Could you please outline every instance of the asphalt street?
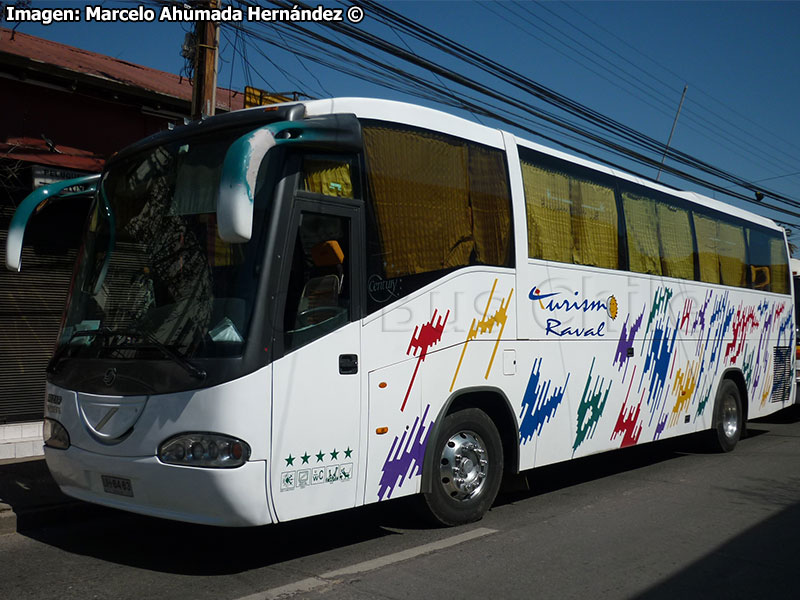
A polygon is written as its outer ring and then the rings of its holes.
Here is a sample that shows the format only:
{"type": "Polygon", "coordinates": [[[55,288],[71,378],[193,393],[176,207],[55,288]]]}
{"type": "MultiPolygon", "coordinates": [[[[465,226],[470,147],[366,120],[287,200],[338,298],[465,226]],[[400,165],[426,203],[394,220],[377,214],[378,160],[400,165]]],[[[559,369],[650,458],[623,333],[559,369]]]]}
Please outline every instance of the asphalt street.
{"type": "Polygon", "coordinates": [[[705,453],[695,439],[673,440],[540,469],[529,474],[531,490],[504,493],[482,522],[454,529],[430,528],[419,520],[408,501],[398,501],[275,526],[247,529],[218,529],[170,522],[92,507],[71,522],[48,525],[0,537],[0,599],[207,598],[258,600],[268,598],[396,599],[407,598],[797,598],[800,553],[800,406],[749,425],[748,434],[732,454],[705,453]]]}

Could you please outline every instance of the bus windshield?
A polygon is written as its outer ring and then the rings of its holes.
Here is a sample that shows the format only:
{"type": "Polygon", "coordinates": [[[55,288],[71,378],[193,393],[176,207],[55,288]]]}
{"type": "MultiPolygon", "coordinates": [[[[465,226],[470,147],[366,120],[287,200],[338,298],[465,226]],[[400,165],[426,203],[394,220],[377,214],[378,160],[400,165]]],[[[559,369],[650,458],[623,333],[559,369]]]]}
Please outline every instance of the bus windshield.
{"type": "MultiPolygon", "coordinates": [[[[57,351],[70,357],[147,358],[154,347],[185,359],[241,355],[255,299],[261,232],[256,230],[249,242],[238,244],[224,242],[218,235],[215,211],[221,170],[227,148],[243,131],[239,130],[168,142],[112,164],[104,174],[89,215],[57,351]],[[94,330],[103,335],[88,335],[94,330]]],[[[262,168],[256,188],[256,197],[262,197],[266,170],[262,168]]],[[[262,205],[259,220],[264,225],[262,205]]]]}

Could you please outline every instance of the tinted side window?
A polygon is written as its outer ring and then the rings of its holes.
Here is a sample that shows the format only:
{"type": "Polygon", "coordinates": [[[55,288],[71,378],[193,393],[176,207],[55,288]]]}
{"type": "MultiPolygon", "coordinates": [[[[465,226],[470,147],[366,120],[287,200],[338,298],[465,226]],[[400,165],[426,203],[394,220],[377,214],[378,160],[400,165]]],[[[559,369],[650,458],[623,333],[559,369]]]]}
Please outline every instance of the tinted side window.
{"type": "Polygon", "coordinates": [[[302,168],[303,173],[298,186],[303,190],[328,196],[347,198],[354,198],[352,175],[352,166],[350,158],[309,155],[304,155],[302,168]]]}
{"type": "Polygon", "coordinates": [[[749,254],[749,264],[751,279],[750,284],[752,288],[761,290],[789,294],[789,270],[788,259],[784,243],[783,237],[776,232],[757,228],[748,228],[747,235],[749,254]]]}
{"type": "Polygon", "coordinates": [[[613,187],[537,163],[533,155],[520,148],[528,231],[528,253],[530,258],[534,258],[609,268],[618,268],[618,230],[616,201],[613,187]]]}
{"type": "Polygon", "coordinates": [[[771,291],[777,293],[786,294],[790,294],[790,285],[789,280],[790,270],[786,246],[783,237],[776,233],[770,240],[772,275],[772,282],[771,291]]]}
{"type": "Polygon", "coordinates": [[[659,235],[655,200],[626,192],[622,194],[628,245],[629,267],[631,271],[659,275],[663,274],[660,257],[659,235]]]}
{"type": "Polygon", "coordinates": [[[625,191],[622,195],[628,243],[629,269],[633,271],[686,279],[694,279],[694,247],[689,212],[685,209],[651,197],[625,191]]]}
{"type": "Polygon", "coordinates": [[[369,279],[369,311],[373,310],[434,280],[444,270],[479,264],[506,266],[512,265],[511,214],[507,167],[504,152],[428,131],[366,122],[363,129],[369,207],[368,234],[371,255],[368,259],[369,279]]]}
{"type": "Polygon", "coordinates": [[[735,222],[695,213],[694,220],[698,249],[701,281],[739,287],[746,287],[747,283],[746,270],[746,247],[743,227],[735,222]]]}

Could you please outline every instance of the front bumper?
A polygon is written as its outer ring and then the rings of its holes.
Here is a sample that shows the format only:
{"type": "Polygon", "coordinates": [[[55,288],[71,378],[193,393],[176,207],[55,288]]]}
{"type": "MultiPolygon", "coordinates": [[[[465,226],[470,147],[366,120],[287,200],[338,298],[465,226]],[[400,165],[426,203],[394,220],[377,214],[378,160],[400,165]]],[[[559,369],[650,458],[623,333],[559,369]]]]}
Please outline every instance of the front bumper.
{"type": "Polygon", "coordinates": [[[45,448],[46,461],[55,480],[65,494],[89,502],[151,516],[201,524],[234,527],[264,525],[272,522],[268,509],[266,489],[266,461],[251,461],[236,469],[211,469],[168,465],[161,463],[156,457],[110,457],[73,447],[66,450],[45,448]],[[105,492],[102,479],[102,475],[130,480],[133,496],[129,497],[105,492]]]}

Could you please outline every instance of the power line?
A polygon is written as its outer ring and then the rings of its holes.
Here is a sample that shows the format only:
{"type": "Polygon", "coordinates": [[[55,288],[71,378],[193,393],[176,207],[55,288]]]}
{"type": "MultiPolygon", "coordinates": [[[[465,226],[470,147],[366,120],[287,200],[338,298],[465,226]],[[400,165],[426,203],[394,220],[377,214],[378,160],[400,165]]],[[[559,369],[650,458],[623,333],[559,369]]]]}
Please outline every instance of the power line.
{"type": "MultiPolygon", "coordinates": [[[[477,103],[463,98],[463,92],[456,93],[421,76],[366,55],[360,48],[373,48],[438,77],[443,77],[486,98],[510,107],[591,144],[643,165],[654,166],[653,158],[553,113],[514,99],[463,74],[444,67],[365,31],[340,23],[326,23],[324,35],[295,23],[280,23],[284,30],[292,32],[292,42],[307,49],[324,47],[348,58],[346,69],[355,76],[385,82],[397,88],[486,116],[548,140],[568,149],[615,166],[611,161],[594,156],[569,144],[542,134],[540,128],[521,126],[519,117],[512,118],[488,108],[484,99],[477,103]],[[343,44],[332,39],[331,30],[344,35],[351,41],[343,44]],[[370,75],[358,72],[365,68],[370,75]]],[[[361,5],[369,5],[371,15],[432,46],[520,89],[572,116],[652,153],[665,150],[663,144],[532,81],[457,43],[368,0],[361,5]]],[[[751,189],[752,184],[681,152],[669,149],[668,156],[689,167],[751,189]]],[[[727,190],[720,185],[672,166],[666,166],[665,171],[712,190],[756,204],[752,197],[727,190]]],[[[761,203],[759,207],[799,217],[795,212],[776,205],[761,203]]],[[[271,4],[285,8],[309,8],[304,4],[273,0],[271,4]]],[[[770,196],[782,202],[800,206],[796,201],[770,192],[770,196]]],[[[281,44],[274,39],[270,43],[281,44]]]]}
{"type": "MultiPolygon", "coordinates": [[[[774,191],[757,188],[747,181],[675,149],[667,149],[665,145],[620,123],[567,98],[502,66],[495,62],[453,41],[411,21],[391,10],[371,0],[365,0],[362,5],[369,6],[371,14],[378,14],[399,24],[412,35],[495,76],[536,97],[584,120],[597,124],[609,133],[627,140],[651,152],[664,152],[672,159],[755,192],[758,191],[775,199],[800,206],[796,201],[774,191]]],[[[357,39],[368,40],[368,35],[341,24],[328,24],[345,31],[357,39]]],[[[453,80],[465,85],[466,78],[458,74],[453,80]]],[[[441,71],[437,66],[427,61],[426,67],[441,71]]],[[[397,54],[397,47],[384,49],[389,53],[397,54]]],[[[386,47],[386,43],[381,40],[373,41],[380,47],[386,47]]],[[[274,0],[273,4],[282,5],[278,0],[274,0]]],[[[408,57],[403,57],[413,63],[408,57]]],[[[468,87],[472,84],[466,81],[468,87]]]]}
{"type": "MultiPolygon", "coordinates": [[[[525,4],[519,5],[522,10],[548,24],[552,29],[610,65],[610,69],[602,65],[593,57],[582,52],[563,42],[565,46],[635,89],[643,86],[653,92],[641,90],[648,96],[668,108],[670,112],[665,112],[629,89],[621,88],[622,90],[665,115],[670,116],[674,105],[665,97],[663,93],[644,80],[649,79],[665,87],[670,93],[674,91],[672,87],[618,53],[556,13],[541,2],[536,2],[540,8],[562,21],[581,34],[598,44],[637,69],[642,75],[637,75],[615,64],[542,17],[535,15],[525,4]]],[[[738,136],[739,128],[735,127],[730,131],[711,124],[706,117],[693,116],[697,113],[688,106],[684,112],[683,126],[700,135],[714,137],[718,146],[740,157],[759,164],[772,173],[781,172],[775,168],[775,162],[781,163],[785,166],[793,167],[795,163],[787,162],[785,155],[776,153],[775,147],[764,144],[759,152],[753,152],[752,148],[759,144],[760,140],[738,136]],[[771,162],[765,158],[772,158],[771,162]]],[[[608,79],[569,55],[561,53],[596,75],[608,81],[608,79]]],[[[540,27],[521,17],[539,30],[556,40],[562,39],[544,28],[540,27]]]]}
{"type": "MultiPolygon", "coordinates": [[[[697,106],[708,112],[710,116],[722,120],[735,130],[742,130],[741,120],[743,119],[760,130],[768,134],[775,139],[796,150],[800,151],[800,147],[777,134],[768,130],[747,115],[740,112],[724,103],[705,91],[694,82],[689,82],[693,89],[738,117],[737,123],[732,121],[700,105],[697,106]]],[[[573,3],[566,3],[559,4],[566,7],[631,50],[662,70],[668,73],[683,83],[686,79],[647,54],[630,44],[626,40],[607,28],[593,20],[575,7],[573,3]]],[[[648,71],[640,68],[642,72],[652,77],[648,71]]],[[[759,136],[754,135],[752,139],[759,140],[759,136]]]]}

